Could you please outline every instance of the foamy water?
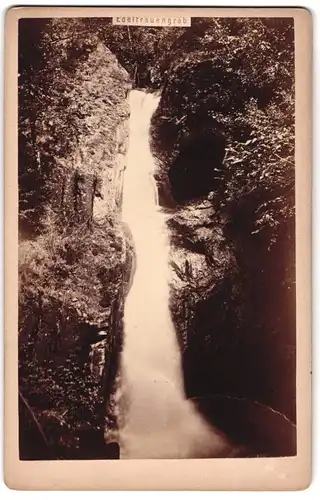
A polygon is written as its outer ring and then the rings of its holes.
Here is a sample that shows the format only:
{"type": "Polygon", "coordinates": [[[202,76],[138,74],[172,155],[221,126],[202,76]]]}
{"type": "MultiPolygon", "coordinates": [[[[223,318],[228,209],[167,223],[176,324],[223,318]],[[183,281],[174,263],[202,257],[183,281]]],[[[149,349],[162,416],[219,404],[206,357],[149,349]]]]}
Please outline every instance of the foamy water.
{"type": "Polygon", "coordinates": [[[174,327],[169,310],[169,288],[170,270],[168,262],[169,252],[169,244],[164,215],[159,208],[156,187],[153,176],[155,168],[155,162],[149,147],[149,129],[151,117],[158,104],[159,98],[152,94],[148,94],[134,89],[130,94],[130,135],[126,169],[124,177],[122,219],[130,228],[135,248],[136,266],[131,288],[125,302],[124,319],[124,344],[121,363],[122,386],[119,410],[122,415],[119,436],[121,451],[121,458],[190,458],[218,456],[221,450],[225,448],[225,442],[211,426],[205,422],[184,394],[180,352],[174,327]]]}

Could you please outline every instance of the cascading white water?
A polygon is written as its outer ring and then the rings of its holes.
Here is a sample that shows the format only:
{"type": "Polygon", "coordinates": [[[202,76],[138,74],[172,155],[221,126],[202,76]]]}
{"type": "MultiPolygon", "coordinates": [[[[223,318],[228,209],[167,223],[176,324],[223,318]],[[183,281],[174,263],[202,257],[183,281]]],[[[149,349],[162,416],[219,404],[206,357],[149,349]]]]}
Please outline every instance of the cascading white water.
{"type": "Polygon", "coordinates": [[[159,98],[152,94],[134,90],[130,92],[130,132],[126,171],[124,177],[122,219],[130,227],[135,249],[136,265],[131,288],[125,302],[124,319],[124,344],[121,363],[122,369],[122,381],[120,411],[122,418],[119,433],[121,452],[121,458],[189,458],[217,456],[226,443],[202,418],[184,395],[180,353],[169,309],[169,244],[164,215],[158,205],[157,192],[153,175],[155,168],[155,162],[149,147],[149,128],[151,117],[158,104],[159,98]]]}

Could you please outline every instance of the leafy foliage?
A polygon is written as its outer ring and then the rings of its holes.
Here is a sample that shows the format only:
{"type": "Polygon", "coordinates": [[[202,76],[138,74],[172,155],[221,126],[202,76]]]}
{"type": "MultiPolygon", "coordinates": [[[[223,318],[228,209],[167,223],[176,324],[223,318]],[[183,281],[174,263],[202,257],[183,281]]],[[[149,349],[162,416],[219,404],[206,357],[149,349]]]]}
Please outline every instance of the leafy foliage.
{"type": "Polygon", "coordinates": [[[76,352],[72,354],[60,365],[56,363],[54,359],[49,359],[47,363],[39,363],[37,358],[30,360],[25,346],[21,346],[19,354],[20,363],[19,370],[19,384],[21,393],[28,396],[28,402],[37,420],[47,439],[48,444],[55,458],[75,458],[80,446],[79,438],[83,432],[103,432],[103,422],[104,396],[101,392],[101,385],[91,376],[89,365],[79,366],[79,358],[76,352]]]}
{"type": "MultiPolygon", "coordinates": [[[[68,181],[76,174],[95,177],[101,176],[105,169],[113,167],[117,150],[117,140],[115,129],[128,113],[125,98],[129,85],[127,73],[119,66],[115,57],[99,40],[95,34],[87,33],[82,25],[75,19],[54,19],[44,25],[33,20],[38,37],[27,39],[30,28],[29,20],[22,20],[22,27],[26,22],[29,28],[24,36],[23,29],[20,34],[19,121],[19,164],[20,212],[22,225],[31,226],[32,232],[40,232],[45,218],[45,212],[50,206],[61,217],[68,204],[72,204],[72,200],[65,200],[68,181]],[[31,59],[30,50],[37,63],[29,68],[27,61],[31,59]]],[[[66,213],[65,223],[71,214],[66,213]]]]}
{"type": "Polygon", "coordinates": [[[161,88],[165,80],[169,62],[172,53],[175,53],[175,45],[179,41],[180,37],[186,30],[186,28],[177,28],[165,27],[157,28],[142,26],[113,26],[110,19],[103,20],[91,18],[83,20],[87,30],[91,33],[96,33],[99,38],[116,56],[122,66],[127,70],[131,77],[134,87],[149,89],[147,90],[161,88]]]}
{"type": "Polygon", "coordinates": [[[69,235],[59,235],[54,233],[42,235],[35,241],[25,241],[20,244],[20,294],[22,307],[33,304],[40,293],[44,307],[56,304],[57,310],[64,310],[67,319],[68,314],[77,315],[78,319],[97,322],[98,317],[105,315],[113,297],[117,292],[121,283],[121,274],[124,261],[123,251],[123,239],[119,229],[96,226],[92,233],[80,228],[69,235]],[[104,258],[106,253],[109,259],[104,258]]]}
{"type": "Polygon", "coordinates": [[[276,230],[281,221],[292,218],[294,199],[294,100],[293,81],[294,77],[293,22],[283,19],[244,19],[196,19],[190,32],[181,35],[177,51],[173,54],[166,85],[161,98],[160,106],[153,120],[153,147],[166,171],[183,150],[184,144],[196,133],[200,136],[202,131],[222,134],[226,139],[225,159],[221,165],[215,163],[212,157],[211,185],[207,188],[216,192],[215,201],[219,199],[227,211],[241,210],[241,206],[246,204],[249,198],[255,198],[252,232],[258,232],[271,226],[276,230]]]}
{"type": "Polygon", "coordinates": [[[20,298],[19,303],[20,328],[19,339],[20,348],[19,357],[19,386],[22,393],[35,413],[51,446],[57,447],[56,454],[65,458],[79,447],[79,435],[85,431],[91,432],[103,430],[105,403],[107,395],[103,393],[101,381],[93,378],[89,364],[90,332],[102,329],[107,330],[106,355],[111,356],[109,344],[112,344],[112,332],[110,326],[111,307],[115,297],[119,296],[125,268],[125,258],[123,236],[119,230],[103,226],[97,227],[91,233],[85,228],[82,233],[73,232],[70,236],[60,235],[53,232],[39,236],[35,241],[25,241],[20,244],[19,271],[20,298]]]}

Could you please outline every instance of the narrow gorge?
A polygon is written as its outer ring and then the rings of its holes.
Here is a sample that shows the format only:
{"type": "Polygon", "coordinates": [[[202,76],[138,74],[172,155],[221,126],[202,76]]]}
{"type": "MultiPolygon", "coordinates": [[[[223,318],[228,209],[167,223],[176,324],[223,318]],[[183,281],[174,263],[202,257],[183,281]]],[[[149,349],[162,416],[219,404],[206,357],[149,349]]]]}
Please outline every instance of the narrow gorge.
{"type": "Polygon", "coordinates": [[[193,18],[190,27],[140,27],[114,26],[109,18],[21,19],[19,30],[19,387],[20,459],[25,460],[62,460],[295,455],[296,449],[295,350],[296,346],[295,313],[294,58],[294,27],[291,19],[193,18]]]}

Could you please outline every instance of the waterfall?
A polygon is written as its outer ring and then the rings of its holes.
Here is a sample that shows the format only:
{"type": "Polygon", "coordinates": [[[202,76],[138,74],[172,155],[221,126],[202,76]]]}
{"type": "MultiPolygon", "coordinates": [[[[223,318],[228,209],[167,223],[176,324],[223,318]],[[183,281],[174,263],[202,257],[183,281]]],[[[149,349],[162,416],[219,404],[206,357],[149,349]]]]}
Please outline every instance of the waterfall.
{"type": "Polygon", "coordinates": [[[131,232],[135,250],[136,264],[131,287],[125,302],[124,317],[124,343],[121,362],[122,385],[119,411],[122,416],[119,433],[121,452],[121,458],[192,458],[217,456],[225,444],[223,439],[197,412],[191,402],[186,399],[184,393],[180,351],[169,309],[169,244],[164,215],[158,205],[157,191],[153,175],[155,170],[155,161],[149,148],[149,129],[151,117],[157,106],[160,99],[153,94],[135,90],[130,92],[130,132],[126,171],[124,175],[122,217],[131,232]]]}

